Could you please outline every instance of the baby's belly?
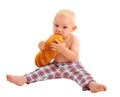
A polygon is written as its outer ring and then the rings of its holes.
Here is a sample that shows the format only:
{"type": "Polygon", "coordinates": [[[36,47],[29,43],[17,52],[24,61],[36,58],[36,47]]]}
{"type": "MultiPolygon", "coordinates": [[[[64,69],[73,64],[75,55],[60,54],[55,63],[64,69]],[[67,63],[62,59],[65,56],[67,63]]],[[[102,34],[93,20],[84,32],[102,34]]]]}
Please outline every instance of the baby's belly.
{"type": "Polygon", "coordinates": [[[56,55],[56,57],[54,59],[54,61],[59,62],[69,62],[71,61],[67,59],[67,58],[60,54],[56,55]]]}

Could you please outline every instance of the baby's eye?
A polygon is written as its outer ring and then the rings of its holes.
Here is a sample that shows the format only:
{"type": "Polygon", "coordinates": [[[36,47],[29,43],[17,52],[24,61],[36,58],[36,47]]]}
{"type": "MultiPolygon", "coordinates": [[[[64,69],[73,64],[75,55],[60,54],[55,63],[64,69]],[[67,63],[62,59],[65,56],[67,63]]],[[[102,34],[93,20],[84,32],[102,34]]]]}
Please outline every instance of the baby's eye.
{"type": "Polygon", "coordinates": [[[56,27],[59,27],[59,25],[55,24],[56,27]]]}
{"type": "Polygon", "coordinates": [[[68,27],[65,26],[62,28],[66,29],[68,27]]]}

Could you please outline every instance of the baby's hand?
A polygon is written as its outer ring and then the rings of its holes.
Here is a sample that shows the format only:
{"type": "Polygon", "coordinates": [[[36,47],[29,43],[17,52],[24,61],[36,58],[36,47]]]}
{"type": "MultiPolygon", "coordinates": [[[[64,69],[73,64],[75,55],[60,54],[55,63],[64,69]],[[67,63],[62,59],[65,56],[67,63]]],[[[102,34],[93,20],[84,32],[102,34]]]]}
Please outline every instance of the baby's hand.
{"type": "Polygon", "coordinates": [[[53,51],[62,52],[64,47],[65,47],[65,42],[61,43],[60,41],[56,39],[55,42],[56,43],[51,43],[51,47],[53,51]]]}
{"type": "Polygon", "coordinates": [[[40,44],[39,42],[38,46],[40,50],[44,50],[45,48],[45,41],[40,41],[40,44]]]}

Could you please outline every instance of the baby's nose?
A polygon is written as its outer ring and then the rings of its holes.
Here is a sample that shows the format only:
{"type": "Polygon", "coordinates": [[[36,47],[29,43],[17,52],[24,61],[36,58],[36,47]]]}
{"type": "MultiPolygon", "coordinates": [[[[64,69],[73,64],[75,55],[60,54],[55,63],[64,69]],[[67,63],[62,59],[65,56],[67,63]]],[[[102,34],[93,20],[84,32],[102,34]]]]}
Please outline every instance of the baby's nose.
{"type": "Polygon", "coordinates": [[[58,31],[62,31],[62,27],[60,27],[59,26],[58,31]]]}

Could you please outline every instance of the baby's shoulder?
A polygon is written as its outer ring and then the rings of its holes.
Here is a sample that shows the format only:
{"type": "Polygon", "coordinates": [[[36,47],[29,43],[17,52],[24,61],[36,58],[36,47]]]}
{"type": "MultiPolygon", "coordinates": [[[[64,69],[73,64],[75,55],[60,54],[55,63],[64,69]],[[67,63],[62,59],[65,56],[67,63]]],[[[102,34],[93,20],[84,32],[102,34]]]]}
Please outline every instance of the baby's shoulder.
{"type": "Polygon", "coordinates": [[[72,40],[78,40],[79,42],[79,39],[76,35],[72,34],[72,40]]]}

